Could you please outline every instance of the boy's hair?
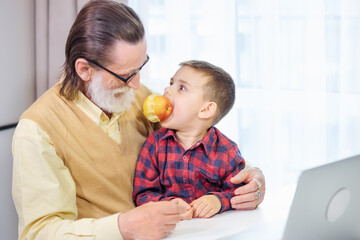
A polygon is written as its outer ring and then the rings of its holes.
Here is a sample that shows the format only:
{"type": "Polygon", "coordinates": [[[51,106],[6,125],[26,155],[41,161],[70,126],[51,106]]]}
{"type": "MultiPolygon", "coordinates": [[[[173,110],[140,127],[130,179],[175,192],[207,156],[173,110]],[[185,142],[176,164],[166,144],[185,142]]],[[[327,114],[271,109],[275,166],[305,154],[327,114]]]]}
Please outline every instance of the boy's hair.
{"type": "Polygon", "coordinates": [[[191,61],[186,61],[179,64],[182,67],[187,66],[192,68],[201,73],[208,78],[207,82],[204,86],[203,90],[205,99],[211,101],[215,102],[217,105],[217,109],[216,113],[214,117],[214,121],[213,125],[217,124],[231,109],[233,107],[235,100],[235,85],[233,80],[231,76],[225,71],[221,68],[209,63],[205,61],[195,60],[189,60],[191,61]]]}

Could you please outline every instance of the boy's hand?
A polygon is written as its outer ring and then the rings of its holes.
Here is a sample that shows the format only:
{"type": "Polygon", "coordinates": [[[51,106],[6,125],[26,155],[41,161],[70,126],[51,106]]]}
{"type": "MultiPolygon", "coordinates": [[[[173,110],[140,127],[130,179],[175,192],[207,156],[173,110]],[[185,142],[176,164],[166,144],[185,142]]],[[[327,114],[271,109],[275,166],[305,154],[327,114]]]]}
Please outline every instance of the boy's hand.
{"type": "Polygon", "coordinates": [[[204,218],[208,218],[218,213],[221,208],[221,202],[219,198],[215,195],[209,194],[211,195],[205,195],[197,199],[190,204],[194,209],[194,212],[193,217],[204,218]]]}
{"type": "Polygon", "coordinates": [[[194,210],[194,208],[189,204],[182,199],[180,198],[176,198],[171,200],[172,201],[174,201],[178,203],[179,205],[184,207],[185,209],[186,207],[186,212],[181,214],[180,213],[181,219],[182,220],[188,220],[192,219],[194,210]]]}

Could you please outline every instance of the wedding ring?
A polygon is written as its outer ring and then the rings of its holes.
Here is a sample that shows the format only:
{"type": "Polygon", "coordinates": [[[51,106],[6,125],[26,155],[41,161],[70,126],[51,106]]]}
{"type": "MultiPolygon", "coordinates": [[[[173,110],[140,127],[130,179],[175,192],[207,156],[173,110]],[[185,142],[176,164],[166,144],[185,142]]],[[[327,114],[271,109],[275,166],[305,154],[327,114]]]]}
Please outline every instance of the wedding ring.
{"type": "Polygon", "coordinates": [[[258,187],[256,188],[259,189],[262,187],[262,184],[259,180],[255,179],[254,180],[257,184],[258,187]]]}
{"type": "Polygon", "coordinates": [[[255,199],[257,199],[261,197],[261,192],[258,190],[256,190],[255,193],[255,199]]]}

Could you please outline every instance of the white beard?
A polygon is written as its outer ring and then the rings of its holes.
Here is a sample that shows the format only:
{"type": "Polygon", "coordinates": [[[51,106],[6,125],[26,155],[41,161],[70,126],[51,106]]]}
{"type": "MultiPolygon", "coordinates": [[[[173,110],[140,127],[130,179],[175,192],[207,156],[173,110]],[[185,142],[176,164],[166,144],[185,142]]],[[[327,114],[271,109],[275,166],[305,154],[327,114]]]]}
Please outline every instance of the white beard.
{"type": "Polygon", "coordinates": [[[107,112],[112,113],[121,113],[130,108],[132,103],[134,100],[134,93],[132,89],[128,87],[123,87],[115,89],[107,89],[103,87],[102,82],[102,74],[95,74],[92,80],[90,81],[88,89],[88,93],[92,100],[98,107],[107,112]]]}

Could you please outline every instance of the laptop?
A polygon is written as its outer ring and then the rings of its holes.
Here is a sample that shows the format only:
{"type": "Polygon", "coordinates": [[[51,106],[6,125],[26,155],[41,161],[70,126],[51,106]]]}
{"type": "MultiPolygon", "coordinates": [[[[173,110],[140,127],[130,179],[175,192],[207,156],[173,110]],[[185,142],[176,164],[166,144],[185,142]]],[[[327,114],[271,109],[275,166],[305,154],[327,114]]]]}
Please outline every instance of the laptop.
{"type": "Polygon", "coordinates": [[[241,239],[253,239],[252,237],[257,236],[257,239],[268,240],[272,239],[295,240],[341,240],[360,239],[360,155],[345,159],[303,171],[300,175],[292,204],[289,213],[287,221],[267,223],[233,235],[221,238],[225,240],[241,239]]]}

